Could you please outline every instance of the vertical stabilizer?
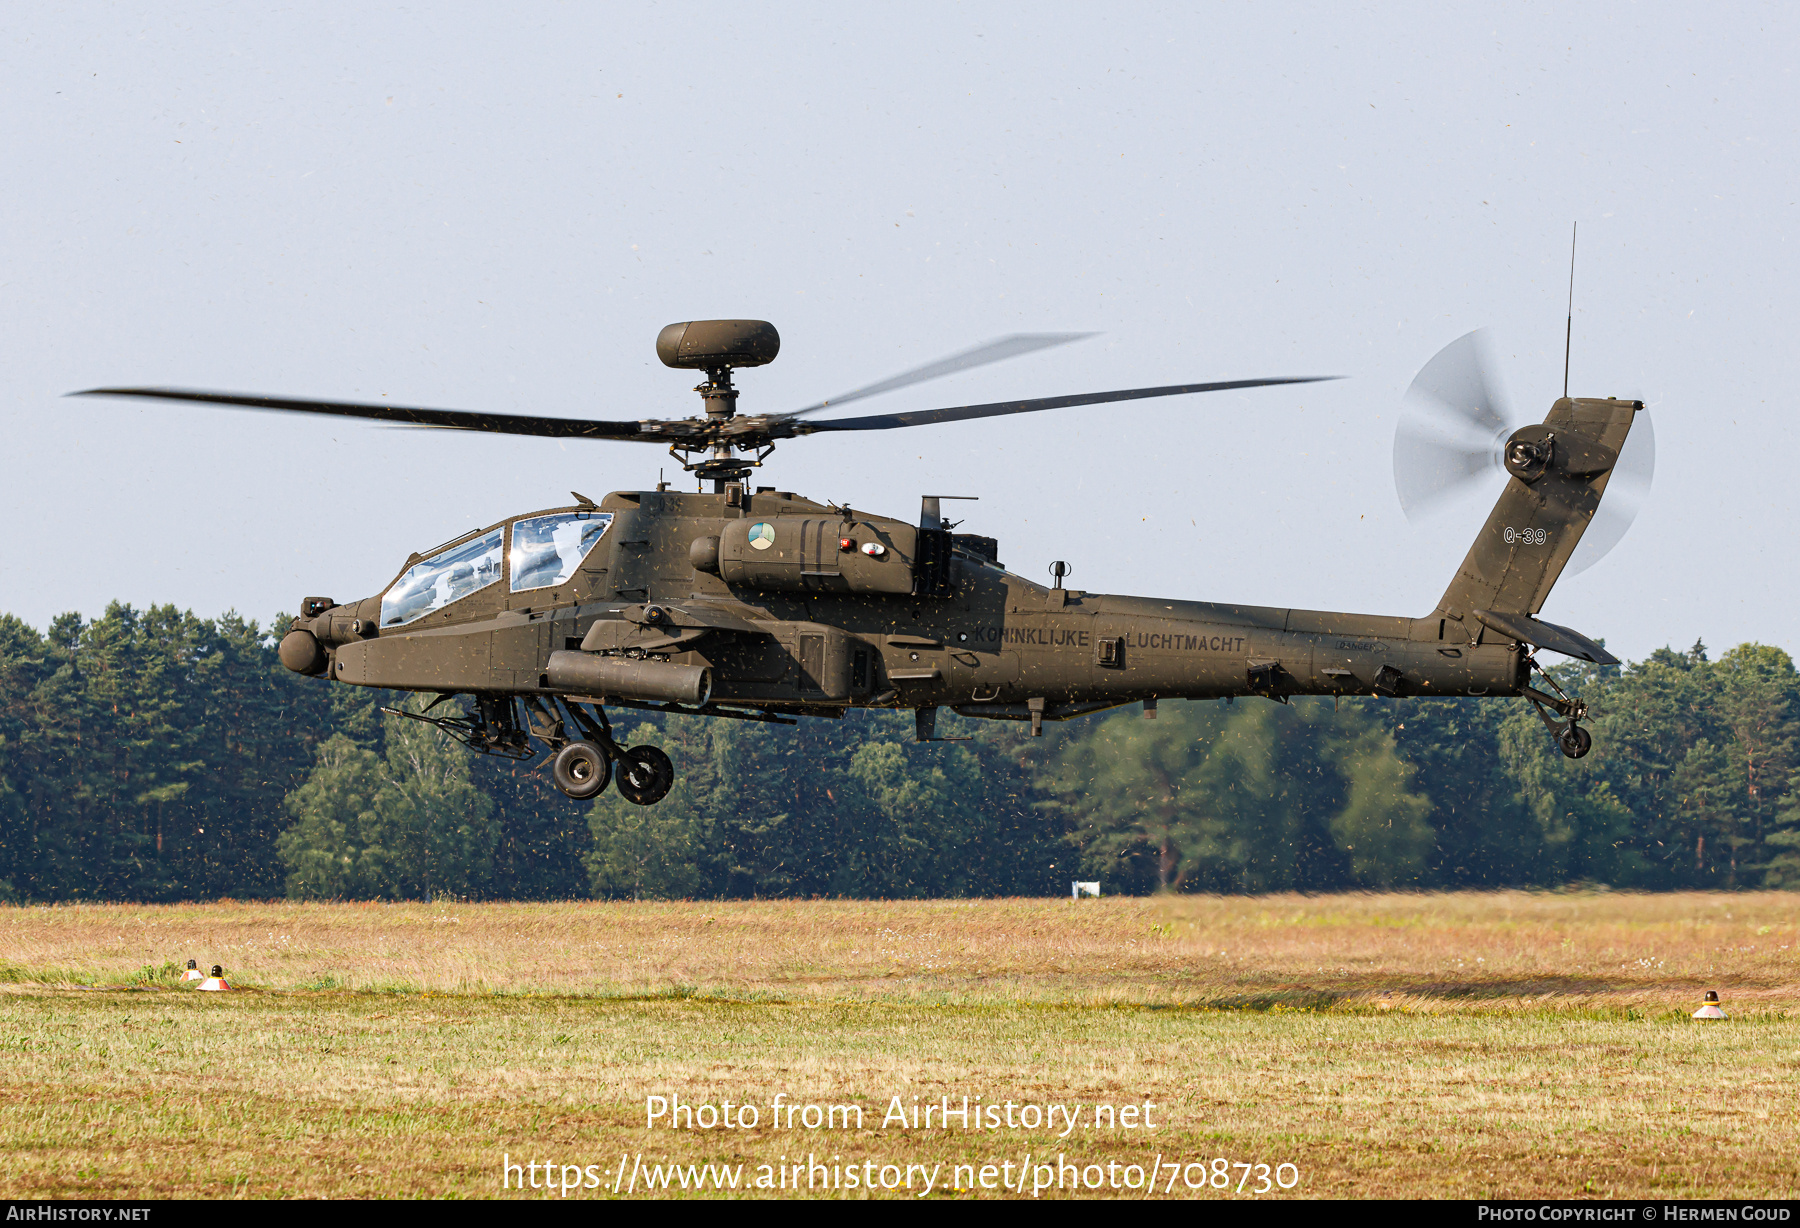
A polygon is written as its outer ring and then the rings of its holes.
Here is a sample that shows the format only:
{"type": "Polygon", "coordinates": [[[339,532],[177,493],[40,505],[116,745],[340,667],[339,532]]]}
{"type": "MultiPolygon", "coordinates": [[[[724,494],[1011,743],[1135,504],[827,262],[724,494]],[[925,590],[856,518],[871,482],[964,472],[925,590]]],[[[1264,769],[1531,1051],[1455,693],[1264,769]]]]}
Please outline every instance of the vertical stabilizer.
{"type": "Polygon", "coordinates": [[[1506,441],[1502,454],[1510,480],[1439,604],[1439,612],[1459,620],[1476,610],[1533,615],[1540,610],[1595,513],[1641,402],[1618,399],[1558,399],[1543,423],[1518,429],[1506,441]]]}

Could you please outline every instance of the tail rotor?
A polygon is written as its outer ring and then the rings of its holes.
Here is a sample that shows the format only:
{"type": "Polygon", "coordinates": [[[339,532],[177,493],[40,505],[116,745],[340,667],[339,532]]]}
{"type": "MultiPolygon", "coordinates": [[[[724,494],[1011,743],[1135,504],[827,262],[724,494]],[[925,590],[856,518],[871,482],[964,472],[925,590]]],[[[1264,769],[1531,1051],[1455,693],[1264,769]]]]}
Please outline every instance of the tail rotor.
{"type": "MultiPolygon", "coordinates": [[[[1503,447],[1514,430],[1528,423],[1515,415],[1507,403],[1487,330],[1474,330],[1444,347],[1421,370],[1406,393],[1395,432],[1392,457],[1396,492],[1407,518],[1416,524],[1464,496],[1483,490],[1490,498],[1507,481],[1503,447]]],[[[1578,573],[1600,561],[1623,537],[1647,501],[1655,469],[1655,439],[1649,416],[1641,413],[1607,481],[1605,497],[1566,567],[1565,574],[1578,573]]]]}
{"type": "Polygon", "coordinates": [[[1486,330],[1475,330],[1450,343],[1426,364],[1408,389],[1394,437],[1393,462],[1397,495],[1409,519],[1416,521],[1460,495],[1488,484],[1489,474],[1504,474],[1501,448],[1516,425],[1498,380],[1486,330]]]}

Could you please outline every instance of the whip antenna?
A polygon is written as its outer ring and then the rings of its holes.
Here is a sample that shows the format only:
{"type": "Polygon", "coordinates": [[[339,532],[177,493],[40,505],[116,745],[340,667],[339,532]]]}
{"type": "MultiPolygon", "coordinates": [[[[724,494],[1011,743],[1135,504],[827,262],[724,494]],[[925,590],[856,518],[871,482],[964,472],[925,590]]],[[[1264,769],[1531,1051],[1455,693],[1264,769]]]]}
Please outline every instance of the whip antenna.
{"type": "Polygon", "coordinates": [[[1578,232],[1578,222],[1572,224],[1571,255],[1571,269],[1569,283],[1568,313],[1566,319],[1565,346],[1565,370],[1563,394],[1564,399],[1568,397],[1570,354],[1572,339],[1572,304],[1575,262],[1576,239],[1578,232]]]}

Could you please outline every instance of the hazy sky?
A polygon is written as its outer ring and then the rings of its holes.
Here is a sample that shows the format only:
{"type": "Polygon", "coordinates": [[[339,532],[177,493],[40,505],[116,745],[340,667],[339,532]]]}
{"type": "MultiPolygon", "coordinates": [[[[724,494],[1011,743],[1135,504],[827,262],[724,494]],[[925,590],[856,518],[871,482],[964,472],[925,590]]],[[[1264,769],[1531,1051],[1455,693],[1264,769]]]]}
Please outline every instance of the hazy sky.
{"type": "Polygon", "coordinates": [[[1570,223],[1581,222],[1571,391],[1651,401],[1660,463],[1650,507],[1608,559],[1559,585],[1544,612],[1636,659],[1659,645],[1761,640],[1800,649],[1795,546],[1796,201],[1800,199],[1796,9],[1713,5],[1396,6],[716,5],[587,5],[36,6],[14,2],[0,19],[0,336],[3,340],[0,607],[35,623],[120,600],[268,618],[312,593],[352,600],[383,587],[408,553],[509,514],[652,483],[673,463],[654,446],[495,439],[169,405],[58,399],[64,391],[110,383],[172,384],[614,419],[696,412],[693,376],[661,367],[651,346],[664,323],[725,315],[772,319],[784,338],[777,363],[739,376],[746,411],[785,411],[1007,332],[1096,330],[1101,337],[863,403],[862,413],[1140,385],[1272,375],[1346,374],[1342,382],[785,443],[756,481],[911,518],[922,494],[968,494],[966,530],[999,537],[1006,564],[1034,578],[1061,557],[1086,589],[1411,615],[1431,610],[1497,491],[1417,526],[1400,513],[1388,460],[1400,394],[1435,351],[1475,326],[1491,327],[1517,415],[1539,419],[1560,389],[1570,223]]]}

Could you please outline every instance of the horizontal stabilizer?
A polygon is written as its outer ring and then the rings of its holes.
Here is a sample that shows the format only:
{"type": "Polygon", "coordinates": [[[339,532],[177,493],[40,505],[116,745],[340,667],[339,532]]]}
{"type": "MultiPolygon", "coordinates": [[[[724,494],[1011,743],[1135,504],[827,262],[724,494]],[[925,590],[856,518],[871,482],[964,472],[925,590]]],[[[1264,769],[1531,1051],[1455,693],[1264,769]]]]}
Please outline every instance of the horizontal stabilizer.
{"type": "Polygon", "coordinates": [[[1474,610],[1474,617],[1487,627],[1508,637],[1567,656],[1604,666],[1620,664],[1619,660],[1606,651],[1601,645],[1574,630],[1521,614],[1503,613],[1486,610],[1474,610]]]}

